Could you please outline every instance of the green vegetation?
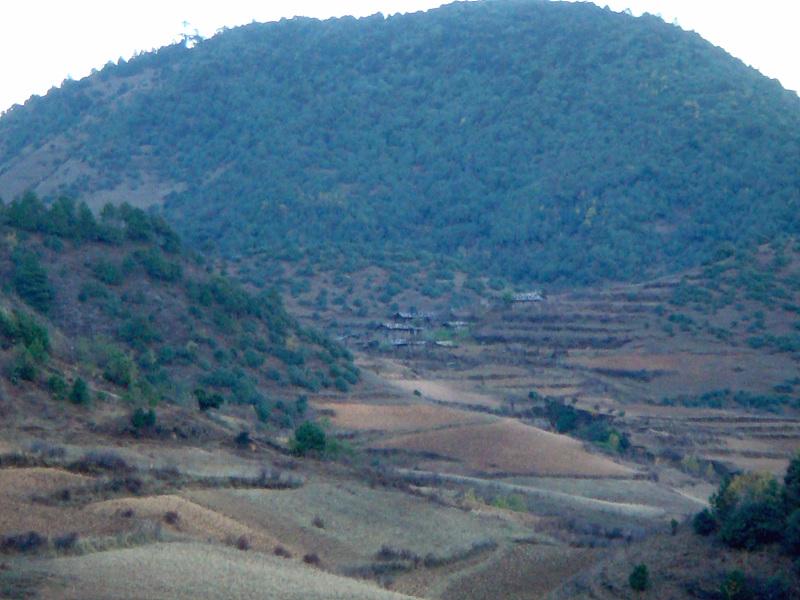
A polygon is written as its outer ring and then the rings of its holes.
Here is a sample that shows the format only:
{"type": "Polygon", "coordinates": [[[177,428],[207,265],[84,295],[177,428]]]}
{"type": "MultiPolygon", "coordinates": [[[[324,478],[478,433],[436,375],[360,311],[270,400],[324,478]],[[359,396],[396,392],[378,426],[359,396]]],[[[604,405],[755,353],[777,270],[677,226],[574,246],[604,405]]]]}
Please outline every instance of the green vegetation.
{"type": "Polygon", "coordinates": [[[650,586],[648,567],[644,564],[639,564],[634,567],[628,579],[630,587],[635,591],[641,592],[647,590],[650,586]]]}
{"type": "Polygon", "coordinates": [[[300,456],[304,456],[310,453],[321,455],[325,453],[327,446],[327,437],[325,432],[320,425],[312,421],[306,421],[296,428],[292,442],[292,448],[294,453],[300,456]]]}
{"type": "Polygon", "coordinates": [[[779,411],[784,406],[800,407],[800,400],[787,394],[757,394],[742,390],[734,391],[727,389],[715,390],[694,396],[686,395],[662,399],[661,404],[667,406],[681,405],[688,407],[698,407],[721,408],[736,406],[745,408],[775,412],[779,411]]]}
{"type": "MultiPolygon", "coordinates": [[[[551,424],[559,433],[570,434],[593,443],[598,446],[614,452],[623,453],[630,447],[630,441],[627,434],[619,431],[610,424],[606,419],[550,398],[545,398],[544,414],[551,424]]],[[[536,401],[541,398],[536,392],[529,392],[529,399],[536,401]]]]}
{"type": "Polygon", "coordinates": [[[800,556],[800,472],[800,454],[790,462],[782,484],[766,473],[747,473],[726,478],[721,484],[717,492],[710,499],[711,509],[705,509],[694,517],[693,528],[699,535],[710,535],[715,532],[720,541],[733,548],[755,550],[769,544],[782,543],[784,550],[794,556],[800,556]]]}
{"type": "Polygon", "coordinates": [[[118,397],[132,406],[154,406],[163,401],[198,405],[201,411],[221,407],[225,400],[238,404],[252,404],[260,421],[291,429],[307,411],[307,399],[280,409],[264,395],[275,392],[292,396],[294,386],[316,391],[326,388],[344,390],[357,383],[360,375],[348,351],[319,332],[301,325],[288,315],[278,292],[273,289],[250,291],[206,265],[202,259],[182,249],[178,237],[161,218],[129,206],[106,206],[96,218],[85,206],[62,198],[49,205],[31,193],[5,205],[0,202],[0,239],[9,242],[0,244],[0,274],[7,283],[0,298],[0,369],[14,384],[30,383],[52,397],[87,405],[91,388],[113,386],[107,397],[118,397]],[[53,350],[47,327],[29,313],[15,308],[24,302],[39,312],[47,312],[48,323],[59,330],[58,352],[53,350]],[[101,376],[104,381],[82,380],[68,383],[51,358],[73,364],[74,372],[101,376]]]}
{"type": "Polygon", "coordinates": [[[20,250],[15,251],[12,257],[14,267],[13,272],[13,282],[15,290],[20,297],[32,307],[42,313],[47,313],[52,305],[55,293],[46,272],[37,255],[29,251],[20,250]]]}
{"type": "MultiPolygon", "coordinates": [[[[697,36],[648,15],[636,19],[585,3],[503,2],[456,3],[428,13],[321,21],[300,18],[227,30],[189,50],[181,43],[107,66],[92,77],[65,85],[8,112],[0,120],[0,168],[5,168],[26,147],[42,147],[59,138],[66,156],[82,156],[91,173],[78,184],[92,191],[136,184],[145,174],[183,185],[166,199],[165,214],[196,247],[261,258],[265,272],[278,261],[299,259],[345,271],[355,265],[414,261],[436,267],[457,264],[471,274],[527,282],[587,283],[602,279],[628,279],[698,265],[710,257],[722,258],[762,237],[800,231],[795,161],[800,145],[800,100],[794,95],[697,36]]],[[[98,235],[84,211],[75,220],[68,211],[49,229],[81,238],[98,235]]],[[[126,236],[139,242],[148,240],[148,217],[127,214],[126,236]]],[[[418,288],[432,298],[448,291],[453,283],[436,275],[421,281],[418,288]]],[[[36,216],[15,210],[13,219],[28,224],[36,216]]],[[[683,289],[676,302],[691,301],[696,291],[683,289]]]]}
{"type": "Polygon", "coordinates": [[[84,378],[78,377],[73,383],[69,393],[69,399],[73,404],[82,405],[88,404],[91,398],[89,387],[84,378]]]}
{"type": "Polygon", "coordinates": [[[193,393],[197,401],[199,409],[204,412],[210,409],[218,409],[224,404],[224,398],[221,394],[215,393],[209,393],[202,389],[195,389],[193,393]]]}
{"type": "Polygon", "coordinates": [[[149,429],[154,427],[157,419],[155,411],[152,408],[147,410],[140,407],[135,410],[131,416],[131,425],[136,432],[140,431],[144,429],[149,429]]]}

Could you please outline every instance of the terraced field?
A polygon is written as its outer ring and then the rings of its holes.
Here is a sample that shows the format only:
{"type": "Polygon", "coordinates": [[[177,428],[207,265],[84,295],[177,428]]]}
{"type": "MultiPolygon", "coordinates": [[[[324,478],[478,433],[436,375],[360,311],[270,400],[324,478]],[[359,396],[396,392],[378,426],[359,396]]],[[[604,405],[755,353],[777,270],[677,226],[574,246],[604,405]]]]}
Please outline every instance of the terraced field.
{"type": "Polygon", "coordinates": [[[504,473],[596,477],[629,477],[634,475],[634,470],[602,456],[587,452],[581,443],[571,438],[542,430],[511,419],[497,419],[491,423],[435,429],[419,433],[392,437],[373,444],[373,448],[404,450],[454,461],[467,472],[482,474],[495,474],[504,473]]]}

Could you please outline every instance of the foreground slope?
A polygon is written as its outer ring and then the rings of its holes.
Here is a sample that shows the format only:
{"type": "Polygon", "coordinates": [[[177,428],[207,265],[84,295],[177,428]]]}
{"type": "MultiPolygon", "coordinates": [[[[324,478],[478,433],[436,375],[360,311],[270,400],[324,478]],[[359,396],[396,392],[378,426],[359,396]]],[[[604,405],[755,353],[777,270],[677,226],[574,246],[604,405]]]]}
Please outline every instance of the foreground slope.
{"type": "Polygon", "coordinates": [[[147,204],[163,202],[166,216],[194,243],[217,245],[230,254],[264,251],[266,260],[312,254],[318,264],[352,269],[365,260],[447,257],[472,270],[522,281],[585,281],[639,277],[699,263],[723,239],[739,244],[780,231],[798,231],[800,99],[697,36],[650,16],[635,18],[586,4],[511,0],[461,3],[411,15],[320,21],[301,19],[251,25],[224,32],[189,49],[179,44],[112,66],[12,109],[0,121],[0,184],[11,198],[32,186],[44,193],[72,189],[147,204]]]}

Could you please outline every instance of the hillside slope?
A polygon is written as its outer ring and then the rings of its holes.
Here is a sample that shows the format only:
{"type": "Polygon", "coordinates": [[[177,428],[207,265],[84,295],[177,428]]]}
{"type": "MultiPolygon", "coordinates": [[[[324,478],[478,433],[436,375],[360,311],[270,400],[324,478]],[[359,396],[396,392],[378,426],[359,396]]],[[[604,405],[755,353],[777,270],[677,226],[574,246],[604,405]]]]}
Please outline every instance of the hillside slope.
{"type": "MultiPolygon", "coordinates": [[[[292,425],[294,399],[300,394],[335,386],[342,391],[359,380],[349,352],[312,330],[302,326],[285,311],[280,297],[273,291],[249,292],[183,249],[176,234],[161,220],[129,206],[106,207],[97,220],[86,206],[61,199],[48,208],[31,194],[6,206],[0,203],[0,275],[4,283],[0,293],[0,365],[4,381],[0,386],[0,395],[8,398],[7,408],[27,399],[48,398],[86,406],[94,399],[122,400],[131,410],[166,403],[195,407],[202,398],[212,407],[216,401],[257,408],[246,413],[250,420],[273,421],[284,427],[292,425]]],[[[34,416],[33,404],[23,404],[19,414],[24,418],[34,416]]]]}
{"type": "Polygon", "coordinates": [[[363,262],[427,257],[518,281],[585,283],[600,279],[627,279],[680,270],[706,259],[721,240],[740,244],[800,228],[800,99],[695,35],[650,16],[635,18],[586,4],[508,0],[453,4],[427,13],[359,19],[294,19],[227,30],[189,49],[179,44],[118,64],[8,111],[0,120],[0,186],[10,198],[33,186],[41,193],[82,190],[82,197],[124,199],[143,204],[163,203],[165,215],[192,244],[218,245],[227,255],[261,252],[269,258],[303,256],[349,268],[363,262]]]}

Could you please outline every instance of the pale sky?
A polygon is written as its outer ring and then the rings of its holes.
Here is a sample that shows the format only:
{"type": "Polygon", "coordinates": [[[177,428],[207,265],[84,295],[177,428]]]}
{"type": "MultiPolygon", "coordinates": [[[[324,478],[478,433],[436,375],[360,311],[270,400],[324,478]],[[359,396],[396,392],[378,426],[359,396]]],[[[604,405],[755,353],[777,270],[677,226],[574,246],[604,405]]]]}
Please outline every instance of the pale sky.
{"type": "MultiPolygon", "coordinates": [[[[390,14],[428,9],[442,4],[442,0],[227,0],[207,3],[196,0],[141,0],[123,3],[115,0],[0,0],[0,112],[34,94],[42,94],[68,77],[79,79],[108,62],[162,46],[177,40],[182,33],[197,29],[202,36],[209,37],[222,27],[231,27],[255,21],[268,21],[300,15],[322,18],[345,15],[364,16],[377,13],[390,14]]],[[[597,0],[596,4],[609,6],[617,12],[628,8],[636,15],[646,12],[661,15],[668,23],[676,20],[683,29],[693,30],[768,76],[779,79],[786,89],[800,90],[800,0],[597,0]]]]}

